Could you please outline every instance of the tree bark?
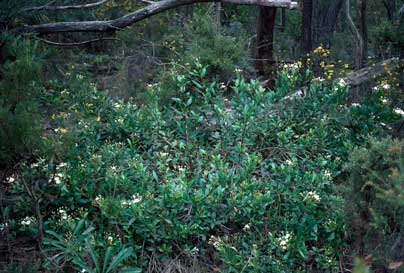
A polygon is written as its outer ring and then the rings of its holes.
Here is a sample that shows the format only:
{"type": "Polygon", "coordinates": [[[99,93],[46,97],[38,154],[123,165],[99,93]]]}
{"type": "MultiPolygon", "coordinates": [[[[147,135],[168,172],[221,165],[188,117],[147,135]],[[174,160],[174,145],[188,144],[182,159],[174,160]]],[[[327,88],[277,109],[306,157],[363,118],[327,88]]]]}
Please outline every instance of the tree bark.
{"type": "Polygon", "coordinates": [[[211,2],[216,2],[236,4],[257,5],[267,7],[283,7],[293,9],[298,7],[297,2],[289,0],[222,0],[218,1],[212,0],[164,0],[155,2],[145,7],[113,20],[101,21],[89,21],[67,22],[60,22],[37,25],[25,25],[22,29],[22,31],[30,32],[34,32],[38,34],[46,34],[66,32],[98,32],[117,31],[149,17],[164,11],[178,7],[195,3],[204,2],[204,3],[211,2]]]}
{"type": "Polygon", "coordinates": [[[322,43],[329,46],[330,44],[331,39],[336,28],[337,20],[341,10],[343,4],[343,0],[332,0],[329,4],[327,9],[325,9],[326,12],[321,12],[320,10],[320,14],[322,13],[322,16],[320,16],[321,20],[321,26],[319,30],[318,31],[316,42],[317,45],[321,43],[322,43]]]}
{"type": "Polygon", "coordinates": [[[366,11],[367,7],[367,0],[358,0],[358,10],[359,30],[360,35],[362,38],[362,50],[361,48],[362,56],[362,61],[361,59],[359,65],[358,69],[363,68],[365,65],[367,61],[368,51],[368,36],[367,19],[367,15],[366,11]]]}
{"type": "Polygon", "coordinates": [[[387,15],[390,21],[394,21],[395,17],[396,7],[396,0],[383,0],[383,3],[387,11],[387,15]]]}
{"type": "Polygon", "coordinates": [[[349,29],[353,36],[354,51],[354,55],[355,65],[356,69],[360,69],[362,65],[363,55],[363,39],[350,14],[350,2],[349,0],[345,0],[345,13],[348,23],[349,29]]]}
{"type": "Polygon", "coordinates": [[[257,73],[260,75],[273,80],[273,45],[274,31],[276,15],[276,8],[272,7],[259,7],[259,15],[257,25],[257,52],[256,54],[257,58],[256,65],[257,73]]]}
{"type": "Polygon", "coordinates": [[[286,10],[285,8],[281,8],[281,22],[279,30],[282,32],[284,32],[286,28],[286,21],[287,19],[286,14],[286,10]]]}
{"type": "Polygon", "coordinates": [[[219,32],[221,27],[222,13],[222,6],[221,2],[217,2],[214,4],[215,12],[215,20],[217,29],[219,32]]]}
{"type": "Polygon", "coordinates": [[[313,0],[303,0],[302,15],[302,33],[303,37],[302,42],[302,47],[305,53],[311,52],[312,48],[312,27],[313,7],[313,0]]]}

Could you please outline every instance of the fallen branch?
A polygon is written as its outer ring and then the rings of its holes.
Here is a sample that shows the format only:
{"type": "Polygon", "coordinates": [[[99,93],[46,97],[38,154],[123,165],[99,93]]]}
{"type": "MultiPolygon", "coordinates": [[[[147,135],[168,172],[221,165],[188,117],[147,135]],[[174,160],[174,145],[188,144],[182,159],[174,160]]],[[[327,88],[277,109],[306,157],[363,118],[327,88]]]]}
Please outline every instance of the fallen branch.
{"type": "MultiPolygon", "coordinates": [[[[340,80],[350,87],[354,87],[370,81],[376,78],[384,75],[389,73],[390,71],[398,69],[402,65],[404,65],[404,60],[397,58],[392,58],[369,66],[356,71],[351,72],[350,74],[340,80]]],[[[299,90],[287,96],[281,100],[287,100],[304,97],[306,95],[303,90],[299,90]]]]}
{"type": "Polygon", "coordinates": [[[155,2],[145,7],[116,19],[103,21],[89,21],[67,22],[60,22],[35,25],[25,25],[22,29],[23,31],[32,32],[39,34],[45,34],[67,32],[99,32],[116,31],[122,29],[142,20],[149,17],[164,11],[185,5],[197,3],[217,2],[237,4],[253,5],[273,7],[282,7],[292,9],[298,8],[298,3],[291,0],[222,0],[218,1],[212,0],[163,0],[161,1],[155,2]]]}
{"type": "Polygon", "coordinates": [[[380,62],[376,64],[369,66],[353,72],[344,78],[344,80],[348,85],[353,86],[357,86],[369,81],[377,77],[387,74],[389,71],[394,70],[404,62],[398,58],[392,58],[385,61],[380,62]]]}
{"type": "Polygon", "coordinates": [[[77,9],[92,8],[97,7],[105,3],[110,0],[103,0],[96,2],[92,3],[77,5],[56,6],[52,6],[52,4],[56,1],[52,1],[42,6],[38,7],[32,7],[24,9],[23,12],[29,12],[46,10],[49,11],[55,11],[72,10],[77,9]]]}

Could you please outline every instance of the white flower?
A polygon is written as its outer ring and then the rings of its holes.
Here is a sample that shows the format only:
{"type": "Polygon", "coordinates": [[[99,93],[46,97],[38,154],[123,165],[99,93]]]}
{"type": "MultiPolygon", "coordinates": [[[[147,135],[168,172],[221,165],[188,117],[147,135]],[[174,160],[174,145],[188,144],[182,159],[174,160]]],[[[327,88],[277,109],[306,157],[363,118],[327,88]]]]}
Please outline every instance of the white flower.
{"type": "Polygon", "coordinates": [[[330,171],[328,170],[326,170],[325,173],[324,173],[327,178],[331,179],[332,177],[332,175],[330,171]]]}
{"type": "Polygon", "coordinates": [[[124,206],[131,206],[138,203],[142,201],[142,197],[136,194],[134,194],[130,200],[124,200],[120,203],[124,206]]]}
{"type": "Polygon", "coordinates": [[[386,104],[390,101],[387,99],[383,99],[381,100],[383,104],[386,104]]]}
{"type": "Polygon", "coordinates": [[[32,217],[27,217],[29,216],[25,217],[21,222],[21,225],[26,226],[32,225],[31,224],[33,221],[34,223],[34,218],[32,217]]]}
{"type": "Polygon", "coordinates": [[[288,246],[290,241],[292,238],[292,234],[290,233],[286,233],[286,234],[282,236],[279,240],[279,246],[280,246],[282,250],[286,250],[288,246]]]}
{"type": "Polygon", "coordinates": [[[309,191],[301,193],[301,196],[303,196],[303,199],[304,201],[309,200],[315,201],[317,202],[321,200],[320,196],[314,191],[309,191]]]}
{"type": "Polygon", "coordinates": [[[0,223],[0,231],[1,231],[5,230],[8,226],[8,223],[0,223]]]}
{"type": "Polygon", "coordinates": [[[382,85],[383,89],[387,89],[385,90],[390,89],[391,85],[390,87],[390,84],[384,84],[383,87],[382,85]]]}
{"type": "Polygon", "coordinates": [[[314,78],[313,81],[316,81],[321,82],[325,81],[325,79],[321,77],[317,77],[319,78],[314,78]]]}
{"type": "Polygon", "coordinates": [[[63,209],[59,209],[58,212],[59,213],[62,220],[67,220],[68,218],[67,212],[63,209]]]}
{"type": "Polygon", "coordinates": [[[112,244],[113,242],[113,237],[112,236],[108,236],[107,238],[107,242],[108,244],[112,244]]]}
{"type": "Polygon", "coordinates": [[[346,83],[344,79],[342,77],[338,82],[338,83],[341,87],[345,87],[346,85],[346,83]]]}
{"type": "Polygon", "coordinates": [[[352,103],[351,106],[354,107],[360,107],[360,104],[358,103],[352,103]]]}
{"type": "Polygon", "coordinates": [[[247,232],[248,231],[251,229],[251,224],[249,223],[247,224],[243,227],[243,231],[247,232]]]}
{"type": "Polygon", "coordinates": [[[293,161],[292,161],[288,159],[289,160],[287,160],[284,162],[288,165],[293,165],[293,161]]]}
{"type": "Polygon", "coordinates": [[[402,116],[404,116],[404,111],[403,110],[399,108],[395,108],[394,111],[396,113],[402,116]]]}
{"type": "Polygon", "coordinates": [[[123,106],[119,103],[117,102],[113,104],[114,107],[118,109],[122,107],[123,106]]]}
{"type": "Polygon", "coordinates": [[[15,180],[16,179],[12,176],[8,177],[6,179],[7,184],[8,183],[13,183],[15,180]]]}
{"type": "Polygon", "coordinates": [[[67,163],[62,163],[64,162],[60,163],[56,166],[56,168],[57,170],[63,168],[67,166],[67,163]]]}
{"type": "Polygon", "coordinates": [[[52,183],[53,181],[57,184],[61,184],[63,182],[62,179],[64,176],[64,174],[62,173],[56,173],[54,176],[49,179],[49,183],[52,183]]]}
{"type": "Polygon", "coordinates": [[[97,195],[95,199],[96,202],[99,202],[103,199],[101,195],[97,195]]]}

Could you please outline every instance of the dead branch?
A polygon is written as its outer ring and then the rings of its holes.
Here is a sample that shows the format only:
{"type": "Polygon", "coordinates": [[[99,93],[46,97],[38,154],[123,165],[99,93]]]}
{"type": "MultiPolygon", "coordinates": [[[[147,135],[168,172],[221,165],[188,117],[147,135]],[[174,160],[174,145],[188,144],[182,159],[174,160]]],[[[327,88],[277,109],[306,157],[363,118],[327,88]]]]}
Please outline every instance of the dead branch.
{"type": "Polygon", "coordinates": [[[32,7],[24,9],[23,12],[30,12],[47,10],[48,11],[57,11],[72,10],[77,9],[92,8],[97,7],[105,3],[110,0],[103,0],[96,2],[92,3],[77,5],[56,6],[52,6],[52,4],[56,1],[52,1],[42,6],[36,7],[32,7]]]}
{"type": "Polygon", "coordinates": [[[142,20],[149,17],[164,11],[185,5],[197,3],[217,2],[237,4],[253,5],[273,7],[283,7],[291,9],[297,8],[298,6],[297,2],[290,0],[163,0],[161,1],[155,2],[145,7],[123,16],[116,19],[103,21],[89,21],[67,22],[60,22],[35,25],[25,25],[22,29],[23,31],[32,32],[39,34],[45,34],[67,32],[99,32],[116,31],[122,29],[142,20]]]}
{"type": "Polygon", "coordinates": [[[101,41],[112,41],[110,40],[117,41],[121,41],[120,39],[111,37],[107,37],[103,38],[99,38],[85,41],[80,42],[68,43],[64,43],[54,42],[49,40],[38,38],[34,38],[42,42],[53,46],[68,47],[80,46],[96,42],[101,41]]]}
{"type": "MultiPolygon", "coordinates": [[[[387,74],[391,71],[396,70],[400,68],[400,66],[404,65],[404,60],[397,58],[393,58],[368,66],[356,71],[351,72],[351,73],[342,79],[345,84],[351,87],[354,87],[370,81],[376,78],[387,74]]],[[[302,90],[298,90],[292,94],[283,98],[283,100],[288,100],[297,98],[301,98],[305,96],[305,92],[302,90]]],[[[352,88],[349,90],[353,90],[352,88]]]]}
{"type": "Polygon", "coordinates": [[[353,72],[346,77],[344,79],[347,84],[351,86],[357,86],[363,83],[370,81],[375,78],[382,76],[388,73],[389,71],[397,69],[404,61],[397,58],[392,58],[369,66],[353,72]]]}

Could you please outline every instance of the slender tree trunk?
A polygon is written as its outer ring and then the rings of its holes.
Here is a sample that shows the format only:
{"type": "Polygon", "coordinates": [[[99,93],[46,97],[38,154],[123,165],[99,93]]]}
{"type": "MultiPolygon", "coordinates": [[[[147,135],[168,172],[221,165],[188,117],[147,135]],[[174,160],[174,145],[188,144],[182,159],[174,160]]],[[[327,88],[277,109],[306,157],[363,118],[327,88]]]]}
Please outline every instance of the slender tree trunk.
{"type": "Polygon", "coordinates": [[[302,43],[302,47],[305,53],[311,52],[312,48],[312,27],[313,7],[313,0],[303,0],[303,7],[302,11],[303,15],[302,20],[302,32],[303,36],[302,43]]]}
{"type": "Polygon", "coordinates": [[[366,11],[367,5],[367,0],[358,0],[358,10],[359,30],[360,35],[362,38],[362,50],[361,48],[362,56],[362,61],[361,59],[359,65],[358,69],[363,68],[365,65],[367,61],[368,51],[368,36],[367,19],[367,15],[366,11]]]}
{"type": "Polygon", "coordinates": [[[390,21],[393,21],[395,19],[396,5],[396,0],[383,0],[383,3],[387,11],[387,15],[390,21]]]}
{"type": "Polygon", "coordinates": [[[215,4],[214,2],[215,16],[215,21],[217,28],[218,32],[219,31],[221,27],[222,13],[222,6],[221,2],[216,2],[215,4]]]}
{"type": "Polygon", "coordinates": [[[258,74],[267,78],[272,79],[274,71],[273,70],[274,61],[273,54],[273,46],[274,32],[276,13],[276,8],[270,7],[259,7],[259,15],[257,25],[257,55],[256,68],[258,74]]]}
{"type": "Polygon", "coordinates": [[[283,32],[285,31],[286,25],[286,10],[285,8],[281,8],[281,20],[280,31],[283,32]]]}

